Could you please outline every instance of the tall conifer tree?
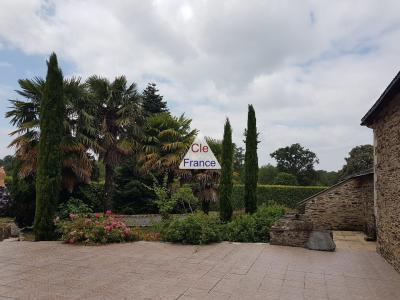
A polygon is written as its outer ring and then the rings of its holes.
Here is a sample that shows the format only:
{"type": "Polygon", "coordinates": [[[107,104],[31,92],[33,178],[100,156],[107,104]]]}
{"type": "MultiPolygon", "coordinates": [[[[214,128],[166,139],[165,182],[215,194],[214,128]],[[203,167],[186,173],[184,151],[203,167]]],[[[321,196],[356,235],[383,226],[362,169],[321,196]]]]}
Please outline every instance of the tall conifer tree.
{"type": "Polygon", "coordinates": [[[59,196],[61,184],[62,158],[60,145],[63,135],[64,106],[63,91],[63,77],[62,72],[58,65],[56,54],[52,53],[47,64],[48,68],[44,92],[40,106],[40,133],[37,168],[36,189],[36,207],[34,225],[35,240],[50,240],[54,238],[54,215],[59,196]]]}
{"type": "Polygon", "coordinates": [[[254,213],[257,209],[257,194],[258,168],[257,145],[258,144],[257,137],[258,136],[257,132],[255,111],[252,105],[249,105],[248,112],[248,118],[247,129],[245,133],[246,137],[245,170],[245,191],[244,195],[245,211],[248,213],[254,213]]]}
{"type": "Polygon", "coordinates": [[[221,176],[219,188],[220,214],[220,219],[225,222],[229,221],[231,219],[233,210],[232,205],[232,193],[233,185],[232,181],[233,167],[233,154],[232,131],[231,126],[228,118],[225,123],[224,129],[224,133],[222,145],[221,168],[221,176]]]}
{"type": "Polygon", "coordinates": [[[158,94],[159,90],[157,88],[155,83],[149,83],[146,88],[143,92],[143,108],[145,112],[146,113],[150,115],[168,111],[167,104],[163,99],[162,95],[158,94]]]}

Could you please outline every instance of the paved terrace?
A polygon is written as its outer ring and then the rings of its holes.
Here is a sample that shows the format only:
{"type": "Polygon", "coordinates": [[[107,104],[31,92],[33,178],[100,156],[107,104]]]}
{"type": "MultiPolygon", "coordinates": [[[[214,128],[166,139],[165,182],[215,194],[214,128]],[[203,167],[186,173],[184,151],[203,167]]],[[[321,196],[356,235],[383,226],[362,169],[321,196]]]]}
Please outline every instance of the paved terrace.
{"type": "Polygon", "coordinates": [[[362,246],[362,238],[340,234],[335,235],[341,239],[339,249],[332,253],[312,251],[299,248],[273,246],[266,244],[249,244],[223,243],[206,246],[184,246],[153,242],[140,242],[93,247],[73,246],[62,244],[58,242],[29,242],[5,241],[0,243],[0,299],[162,299],[338,299],[400,299],[400,275],[376,253],[362,246]]]}

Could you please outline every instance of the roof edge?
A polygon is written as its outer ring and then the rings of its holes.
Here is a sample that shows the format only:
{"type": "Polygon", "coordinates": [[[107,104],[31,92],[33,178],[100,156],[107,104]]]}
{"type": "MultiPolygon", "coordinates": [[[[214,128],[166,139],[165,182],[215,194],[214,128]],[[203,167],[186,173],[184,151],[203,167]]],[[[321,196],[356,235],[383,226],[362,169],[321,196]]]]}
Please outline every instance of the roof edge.
{"type": "Polygon", "coordinates": [[[359,125],[366,126],[367,126],[371,124],[376,113],[381,109],[384,102],[385,102],[393,96],[394,88],[396,87],[400,88],[400,70],[397,74],[386,88],[379,98],[364,116],[361,120],[361,124],[359,125]]]}

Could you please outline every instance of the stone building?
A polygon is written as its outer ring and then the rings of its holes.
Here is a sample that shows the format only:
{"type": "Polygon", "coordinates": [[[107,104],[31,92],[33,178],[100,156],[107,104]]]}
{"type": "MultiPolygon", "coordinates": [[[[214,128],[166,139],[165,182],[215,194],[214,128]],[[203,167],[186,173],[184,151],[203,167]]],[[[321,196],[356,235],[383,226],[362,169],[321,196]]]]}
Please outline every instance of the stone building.
{"type": "Polygon", "coordinates": [[[373,129],[374,143],[374,204],[377,232],[377,249],[380,254],[400,272],[400,71],[380,97],[372,107],[362,119],[361,125],[366,126],[373,129]]]}
{"type": "MultiPolygon", "coordinates": [[[[318,232],[319,234],[325,232],[325,237],[328,241],[332,239],[331,230],[340,230],[364,231],[369,240],[374,240],[376,236],[375,226],[374,205],[374,179],[373,170],[364,173],[351,176],[336,184],[310,197],[305,199],[298,204],[298,214],[291,215],[291,214],[286,215],[275,223],[270,230],[271,244],[310,248],[310,239],[314,233],[318,232]]],[[[335,249],[333,240],[331,244],[327,249],[331,251],[335,249]]]]}
{"type": "Polygon", "coordinates": [[[313,223],[313,230],[343,230],[364,231],[370,239],[375,239],[375,229],[374,206],[373,171],[363,173],[351,176],[321,192],[306,199],[300,203],[300,207],[303,207],[305,219],[313,223]]]}

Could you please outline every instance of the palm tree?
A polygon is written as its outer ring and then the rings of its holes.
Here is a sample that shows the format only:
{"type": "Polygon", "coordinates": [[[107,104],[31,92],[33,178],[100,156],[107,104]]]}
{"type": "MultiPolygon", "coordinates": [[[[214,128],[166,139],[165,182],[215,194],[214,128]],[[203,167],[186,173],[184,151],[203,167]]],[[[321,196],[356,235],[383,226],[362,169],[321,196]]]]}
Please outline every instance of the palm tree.
{"type": "Polygon", "coordinates": [[[167,176],[167,183],[170,188],[176,175],[182,177],[190,175],[190,172],[183,170],[179,170],[178,167],[183,157],[186,153],[198,131],[196,130],[191,130],[190,125],[192,120],[187,118],[183,114],[179,117],[175,117],[166,112],[153,115],[147,118],[144,131],[144,136],[142,140],[142,150],[138,156],[138,161],[141,167],[141,171],[145,173],[151,171],[163,176],[167,176]]]}
{"type": "MultiPolygon", "coordinates": [[[[64,188],[71,191],[78,182],[90,182],[91,169],[90,156],[87,150],[97,148],[93,136],[94,131],[93,122],[93,118],[90,114],[90,104],[87,100],[84,84],[81,83],[80,78],[74,78],[64,79],[64,88],[65,114],[64,125],[65,131],[61,145],[63,160],[63,166],[62,175],[64,188]]],[[[10,109],[6,114],[6,118],[11,118],[10,123],[18,129],[9,134],[15,137],[9,146],[16,148],[16,156],[21,162],[19,170],[19,176],[24,177],[35,174],[37,161],[37,148],[40,135],[39,125],[39,121],[40,102],[44,92],[45,82],[42,78],[36,77],[33,79],[22,79],[18,81],[20,89],[16,91],[25,100],[10,100],[11,105],[10,109]]]]}
{"type": "MultiPolygon", "coordinates": [[[[211,202],[217,202],[218,198],[217,185],[219,180],[220,174],[220,170],[193,170],[193,180],[195,184],[194,191],[196,195],[202,203],[202,208],[204,213],[208,214],[211,202]]],[[[216,158],[220,161],[221,156],[222,152],[222,141],[206,137],[206,140],[216,158]]]]}
{"type": "Polygon", "coordinates": [[[139,138],[141,133],[141,113],[140,102],[141,98],[139,94],[135,83],[128,85],[126,78],[123,76],[118,77],[112,82],[105,78],[97,76],[92,76],[88,78],[87,83],[91,99],[95,106],[94,113],[97,131],[96,140],[99,147],[95,150],[105,167],[105,186],[104,209],[112,209],[112,194],[114,182],[114,170],[120,163],[123,157],[134,152],[138,148],[137,138],[139,138]]]}

